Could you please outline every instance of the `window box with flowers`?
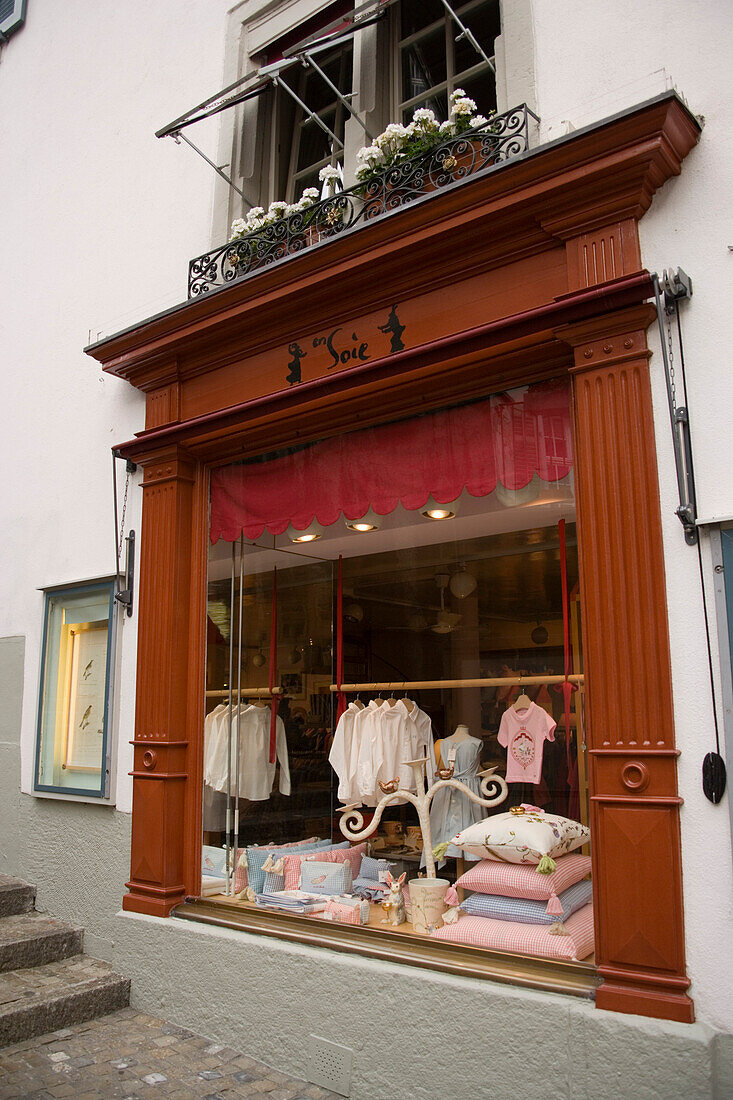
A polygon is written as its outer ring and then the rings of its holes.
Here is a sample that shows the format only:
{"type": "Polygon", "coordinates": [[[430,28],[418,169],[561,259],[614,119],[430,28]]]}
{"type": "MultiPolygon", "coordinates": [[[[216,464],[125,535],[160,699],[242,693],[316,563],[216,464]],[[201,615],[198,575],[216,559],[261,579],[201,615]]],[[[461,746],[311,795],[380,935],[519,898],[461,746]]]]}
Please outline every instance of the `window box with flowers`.
{"type": "Polygon", "coordinates": [[[476,103],[459,88],[451,94],[449,119],[440,123],[431,109],[417,108],[409,125],[392,123],[368,146],[357,153],[356,184],[344,190],[342,167],[327,165],[320,169],[321,195],[316,187],[307,188],[296,203],[273,201],[266,212],[263,207],[253,207],[244,218],[233,221],[229,243],[192,260],[189,269],[189,296],[193,297],[300,252],[447,185],[464,180],[476,172],[523,153],[528,147],[529,119],[537,117],[523,104],[504,114],[485,117],[477,113],[476,103]]]}

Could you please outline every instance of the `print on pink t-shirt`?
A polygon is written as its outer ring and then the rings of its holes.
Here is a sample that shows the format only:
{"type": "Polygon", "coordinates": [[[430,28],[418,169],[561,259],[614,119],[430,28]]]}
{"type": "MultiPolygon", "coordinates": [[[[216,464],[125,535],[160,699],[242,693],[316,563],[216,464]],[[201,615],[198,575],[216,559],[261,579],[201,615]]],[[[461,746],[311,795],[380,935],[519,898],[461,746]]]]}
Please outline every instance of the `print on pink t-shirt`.
{"type": "Polygon", "coordinates": [[[507,765],[506,782],[511,783],[527,782],[534,784],[539,783],[541,778],[544,740],[554,741],[555,722],[547,712],[531,701],[529,707],[519,712],[510,706],[504,713],[501,720],[498,736],[499,743],[507,749],[507,765]]]}

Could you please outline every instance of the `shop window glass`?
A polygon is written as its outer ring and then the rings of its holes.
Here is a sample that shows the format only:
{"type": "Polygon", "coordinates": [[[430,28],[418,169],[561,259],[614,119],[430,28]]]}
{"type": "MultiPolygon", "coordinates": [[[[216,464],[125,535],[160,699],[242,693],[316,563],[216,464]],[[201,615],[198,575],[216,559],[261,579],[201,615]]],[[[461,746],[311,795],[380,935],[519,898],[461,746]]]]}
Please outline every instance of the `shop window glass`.
{"type": "Polygon", "coordinates": [[[310,921],[366,922],[378,934],[400,933],[563,959],[592,956],[586,767],[583,740],[582,643],[568,387],[562,381],[519,388],[472,404],[362,431],[213,471],[209,566],[204,758],[202,893],[216,904],[300,913],[310,921]],[[457,834],[476,824],[479,848],[512,810],[528,846],[548,813],[567,819],[543,873],[514,854],[508,864],[498,838],[493,859],[450,843],[457,834]],[[433,887],[418,810],[398,792],[418,793],[425,777],[462,783],[436,790],[429,810],[430,848],[442,886],[433,887]],[[410,883],[405,911],[384,909],[386,870],[410,883]],[[503,793],[501,786],[482,793],[481,774],[491,768],[507,780],[505,798],[486,808],[474,800],[503,793]],[[351,816],[351,831],[374,830],[350,844],[340,806],[356,806],[362,822],[351,816]],[[453,925],[441,919],[447,903],[465,901],[477,898],[453,925]],[[567,902],[568,936],[549,934],[567,902]],[[494,882],[516,858],[520,882],[494,882]],[[377,810],[380,799],[394,793],[398,799],[377,810]],[[433,913],[430,889],[441,892],[433,913]]]}
{"type": "Polygon", "coordinates": [[[46,592],[35,780],[35,790],[84,796],[107,797],[109,793],[110,690],[112,669],[114,606],[112,581],[46,592]]]}

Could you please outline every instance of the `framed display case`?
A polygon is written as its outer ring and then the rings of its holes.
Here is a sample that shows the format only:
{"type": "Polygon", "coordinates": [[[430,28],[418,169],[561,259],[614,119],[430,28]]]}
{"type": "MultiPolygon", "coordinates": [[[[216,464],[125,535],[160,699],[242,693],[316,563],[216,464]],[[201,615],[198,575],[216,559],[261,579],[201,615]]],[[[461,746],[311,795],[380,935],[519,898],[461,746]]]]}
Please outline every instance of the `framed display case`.
{"type": "Polygon", "coordinates": [[[95,581],[44,590],[44,615],[34,787],[35,792],[104,799],[109,797],[111,711],[115,624],[116,620],[113,579],[95,581]]]}

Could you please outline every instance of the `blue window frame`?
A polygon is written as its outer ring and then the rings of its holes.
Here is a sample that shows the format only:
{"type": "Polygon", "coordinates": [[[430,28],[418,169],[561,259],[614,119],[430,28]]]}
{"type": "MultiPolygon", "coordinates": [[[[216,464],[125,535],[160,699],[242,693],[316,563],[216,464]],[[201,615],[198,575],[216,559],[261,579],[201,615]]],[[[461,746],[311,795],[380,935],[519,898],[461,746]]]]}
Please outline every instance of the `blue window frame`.
{"type": "Polygon", "coordinates": [[[44,590],[44,617],[34,783],[34,791],[92,798],[108,798],[110,785],[110,752],[111,710],[116,614],[112,578],[44,590]]]}

